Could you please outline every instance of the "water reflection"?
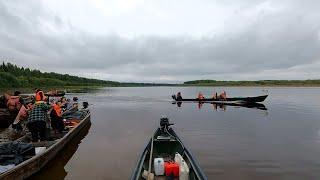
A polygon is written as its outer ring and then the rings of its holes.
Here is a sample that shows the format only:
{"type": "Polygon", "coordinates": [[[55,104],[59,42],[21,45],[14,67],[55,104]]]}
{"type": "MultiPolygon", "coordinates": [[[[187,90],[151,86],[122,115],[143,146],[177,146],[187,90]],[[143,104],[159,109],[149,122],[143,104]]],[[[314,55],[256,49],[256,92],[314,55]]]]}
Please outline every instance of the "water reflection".
{"type": "Polygon", "coordinates": [[[89,124],[82,129],[79,133],[66,147],[62,149],[60,153],[53,159],[40,171],[34,175],[27,179],[37,180],[46,179],[48,180],[51,179],[65,179],[68,173],[64,168],[65,166],[77,150],[82,140],[88,133],[91,126],[91,121],[89,124]]]}
{"type": "MultiPolygon", "coordinates": [[[[204,104],[211,104],[214,111],[215,110],[219,110],[226,111],[227,107],[228,106],[237,107],[241,107],[248,108],[257,109],[261,110],[266,111],[268,110],[264,104],[258,103],[232,103],[214,102],[198,102],[197,105],[198,109],[200,109],[202,108],[204,104]]],[[[176,104],[177,106],[177,107],[181,108],[183,102],[179,101],[178,102],[174,101],[176,102],[172,102],[172,104],[176,104]]]]}

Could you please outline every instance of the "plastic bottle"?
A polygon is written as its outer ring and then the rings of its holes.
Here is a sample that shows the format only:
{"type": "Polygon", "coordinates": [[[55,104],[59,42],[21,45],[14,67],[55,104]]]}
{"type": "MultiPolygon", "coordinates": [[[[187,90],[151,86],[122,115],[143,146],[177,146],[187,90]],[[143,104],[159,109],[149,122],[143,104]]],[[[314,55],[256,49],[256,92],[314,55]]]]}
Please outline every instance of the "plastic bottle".
{"type": "Polygon", "coordinates": [[[175,154],[175,159],[174,157],[175,162],[179,164],[180,165],[182,160],[183,160],[182,156],[177,152],[175,154]]]}
{"type": "Polygon", "coordinates": [[[189,168],[187,164],[184,160],[182,160],[180,165],[179,168],[180,172],[179,170],[179,179],[182,180],[189,180],[189,168]]]}
{"type": "Polygon", "coordinates": [[[189,168],[187,164],[184,160],[182,156],[177,152],[176,151],[175,157],[174,159],[177,164],[178,162],[179,168],[179,179],[182,180],[188,180],[189,178],[189,168]]]}
{"type": "Polygon", "coordinates": [[[159,176],[160,175],[164,175],[164,159],[162,158],[155,158],[154,161],[154,165],[155,175],[159,176]]]}

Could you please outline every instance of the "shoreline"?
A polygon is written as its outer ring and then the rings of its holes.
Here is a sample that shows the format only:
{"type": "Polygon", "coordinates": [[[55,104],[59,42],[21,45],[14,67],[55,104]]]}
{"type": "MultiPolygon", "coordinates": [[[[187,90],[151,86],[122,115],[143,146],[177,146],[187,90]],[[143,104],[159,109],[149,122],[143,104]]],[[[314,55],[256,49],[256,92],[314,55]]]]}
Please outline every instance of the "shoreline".
{"type": "MultiPolygon", "coordinates": [[[[104,88],[112,88],[123,87],[121,88],[130,87],[136,88],[143,87],[231,87],[248,88],[252,87],[253,88],[257,87],[262,88],[320,88],[320,84],[308,85],[293,85],[295,84],[289,85],[207,85],[199,84],[201,85],[195,84],[191,85],[191,84],[186,85],[182,84],[176,84],[174,85],[170,84],[166,85],[162,84],[161,85],[157,85],[149,86],[148,85],[144,86],[140,85],[135,86],[133,85],[129,86],[123,85],[125,86],[74,86],[54,87],[38,87],[41,89],[45,91],[49,91],[53,89],[60,90],[62,90],[68,93],[81,93],[85,92],[98,90],[104,88]]],[[[4,88],[0,87],[0,93],[5,93],[12,92],[17,90],[20,91],[27,93],[31,92],[31,94],[34,90],[34,88],[28,87],[21,87],[11,88],[13,87],[4,88]]]]}

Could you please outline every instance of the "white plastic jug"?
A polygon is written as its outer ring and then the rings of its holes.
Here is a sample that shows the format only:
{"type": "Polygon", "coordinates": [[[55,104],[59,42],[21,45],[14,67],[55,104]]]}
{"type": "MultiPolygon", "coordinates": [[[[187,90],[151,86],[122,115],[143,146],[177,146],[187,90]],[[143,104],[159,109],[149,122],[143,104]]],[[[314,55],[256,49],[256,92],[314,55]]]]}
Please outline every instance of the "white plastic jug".
{"type": "Polygon", "coordinates": [[[182,160],[180,165],[179,166],[179,180],[189,180],[189,168],[187,164],[184,160],[182,160]]]}
{"type": "Polygon", "coordinates": [[[175,154],[175,158],[174,159],[177,164],[178,162],[179,167],[183,159],[181,155],[177,152],[175,154]]]}
{"type": "Polygon", "coordinates": [[[176,152],[174,160],[175,160],[175,162],[179,164],[179,179],[182,180],[188,180],[189,178],[189,168],[187,164],[184,160],[182,156],[177,152],[176,152]]]}
{"type": "Polygon", "coordinates": [[[159,176],[160,175],[164,175],[164,159],[162,158],[155,158],[154,161],[154,165],[155,175],[159,176]]]}

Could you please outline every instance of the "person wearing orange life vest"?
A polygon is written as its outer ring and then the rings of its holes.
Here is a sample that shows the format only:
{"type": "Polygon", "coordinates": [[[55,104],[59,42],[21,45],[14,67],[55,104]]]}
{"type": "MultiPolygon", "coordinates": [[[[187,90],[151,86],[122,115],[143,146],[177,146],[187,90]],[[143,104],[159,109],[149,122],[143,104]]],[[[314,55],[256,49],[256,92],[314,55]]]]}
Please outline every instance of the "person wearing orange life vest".
{"type": "Polygon", "coordinates": [[[58,101],[58,102],[52,104],[53,109],[52,110],[50,114],[51,120],[51,125],[53,129],[54,130],[56,131],[54,132],[60,132],[61,134],[64,129],[64,125],[63,121],[61,105],[62,105],[61,102],[58,101]]]}
{"type": "Polygon", "coordinates": [[[198,98],[200,100],[204,99],[204,97],[202,93],[200,92],[199,91],[198,98]]]}
{"type": "Polygon", "coordinates": [[[227,96],[226,97],[226,92],[224,90],[219,96],[220,99],[222,100],[226,100],[227,96]]]}
{"type": "Polygon", "coordinates": [[[36,89],[35,101],[37,102],[40,101],[44,101],[46,98],[43,91],[40,89],[36,89]]]}
{"type": "Polygon", "coordinates": [[[15,91],[13,96],[10,96],[7,101],[7,107],[10,112],[11,113],[15,113],[16,115],[19,111],[23,103],[23,99],[18,95],[22,94],[18,91],[15,91]]]}

